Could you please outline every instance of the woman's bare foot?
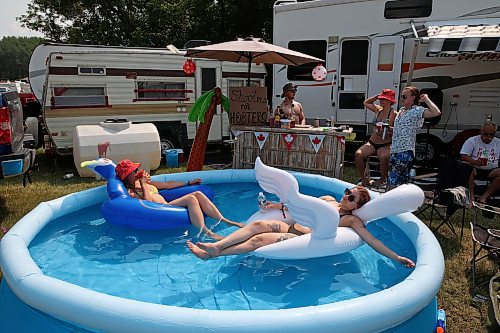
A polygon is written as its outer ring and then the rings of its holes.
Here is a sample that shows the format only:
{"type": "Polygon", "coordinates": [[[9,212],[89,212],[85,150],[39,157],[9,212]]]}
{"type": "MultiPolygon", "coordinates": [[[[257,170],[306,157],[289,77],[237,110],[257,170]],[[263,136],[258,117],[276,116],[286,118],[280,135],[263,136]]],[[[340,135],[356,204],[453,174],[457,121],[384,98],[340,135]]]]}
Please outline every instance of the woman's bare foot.
{"type": "Polygon", "coordinates": [[[201,249],[190,241],[188,240],[187,239],[186,243],[189,249],[194,255],[203,260],[207,260],[207,259],[211,258],[210,254],[207,252],[201,249]]]}
{"type": "Polygon", "coordinates": [[[488,198],[483,196],[479,197],[481,198],[478,198],[477,202],[484,204],[486,204],[488,198]]]}
{"type": "Polygon", "coordinates": [[[385,183],[385,179],[380,179],[373,181],[370,185],[374,187],[378,187],[376,188],[383,186],[385,183]]]}
{"type": "Polygon", "coordinates": [[[210,256],[214,258],[220,255],[220,249],[213,243],[207,243],[197,242],[196,245],[202,250],[206,251],[210,256]]]}

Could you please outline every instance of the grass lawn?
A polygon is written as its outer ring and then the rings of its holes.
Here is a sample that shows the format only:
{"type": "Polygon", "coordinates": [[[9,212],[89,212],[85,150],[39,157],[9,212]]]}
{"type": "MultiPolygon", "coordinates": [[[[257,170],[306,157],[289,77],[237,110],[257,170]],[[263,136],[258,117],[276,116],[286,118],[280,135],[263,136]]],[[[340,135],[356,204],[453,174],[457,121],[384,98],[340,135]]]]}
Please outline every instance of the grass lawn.
{"type": "MultiPolygon", "coordinates": [[[[469,221],[473,221],[474,215],[471,209],[467,214],[463,241],[457,240],[445,226],[440,229],[436,236],[443,250],[445,258],[446,269],[443,284],[438,294],[438,305],[446,310],[448,332],[486,332],[487,302],[472,302],[473,297],[478,294],[488,296],[487,284],[477,288],[472,287],[470,259],[472,251],[472,241],[470,231],[469,221]]],[[[20,177],[0,180],[0,225],[8,229],[41,202],[57,198],[67,194],[105,184],[92,179],[75,177],[65,180],[61,178],[73,169],[72,160],[63,161],[56,170],[52,170],[43,153],[39,153],[37,159],[40,165],[40,171],[32,174],[33,184],[23,188],[20,177]]],[[[495,274],[498,268],[486,259],[477,266],[477,278],[480,282],[488,280],[495,274]]],[[[344,172],[344,179],[352,182],[356,181],[354,166],[346,165],[344,172]]],[[[480,223],[486,226],[499,228],[500,217],[493,220],[480,217],[480,223]]],[[[154,173],[158,174],[184,171],[183,168],[169,169],[163,166],[154,173]]],[[[460,217],[457,213],[452,222],[458,226],[460,222],[460,217]]],[[[0,231],[2,237],[4,232],[0,231]]]]}

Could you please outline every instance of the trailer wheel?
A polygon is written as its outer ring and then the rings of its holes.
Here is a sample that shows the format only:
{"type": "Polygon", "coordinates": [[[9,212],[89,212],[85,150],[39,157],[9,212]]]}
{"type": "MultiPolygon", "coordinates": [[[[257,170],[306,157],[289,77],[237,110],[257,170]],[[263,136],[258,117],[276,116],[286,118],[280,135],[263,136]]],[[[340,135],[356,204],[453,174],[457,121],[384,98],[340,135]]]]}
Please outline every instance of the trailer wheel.
{"type": "Polygon", "coordinates": [[[436,137],[432,135],[424,134],[418,134],[416,139],[415,154],[415,164],[421,166],[432,166],[437,165],[437,162],[442,150],[442,142],[436,137]]]}

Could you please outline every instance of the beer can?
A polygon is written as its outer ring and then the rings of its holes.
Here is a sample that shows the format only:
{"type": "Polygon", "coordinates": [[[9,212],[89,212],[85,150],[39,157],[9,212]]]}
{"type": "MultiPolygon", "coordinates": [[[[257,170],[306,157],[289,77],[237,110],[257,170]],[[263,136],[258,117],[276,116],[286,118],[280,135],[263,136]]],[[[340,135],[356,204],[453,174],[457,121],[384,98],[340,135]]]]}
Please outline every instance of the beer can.
{"type": "Polygon", "coordinates": [[[320,126],[320,122],[319,118],[315,118],[314,121],[314,127],[319,127],[320,126]]]}
{"type": "Polygon", "coordinates": [[[413,179],[416,177],[416,170],[415,168],[411,168],[410,170],[409,177],[413,179]]]}

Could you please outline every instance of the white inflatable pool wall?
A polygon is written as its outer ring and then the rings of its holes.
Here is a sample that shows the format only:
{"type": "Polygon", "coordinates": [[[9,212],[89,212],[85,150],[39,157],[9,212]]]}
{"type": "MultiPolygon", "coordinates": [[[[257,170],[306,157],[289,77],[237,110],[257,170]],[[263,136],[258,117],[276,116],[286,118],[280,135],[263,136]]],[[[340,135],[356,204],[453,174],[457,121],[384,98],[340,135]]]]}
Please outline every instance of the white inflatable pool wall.
{"type": "MultiPolygon", "coordinates": [[[[237,332],[250,333],[271,331],[293,333],[312,331],[317,333],[328,332],[379,332],[398,325],[408,320],[433,301],[441,284],[444,272],[444,261],[441,249],[433,234],[413,214],[403,214],[389,219],[407,235],[415,247],[417,256],[417,265],[410,275],[402,282],[382,291],[366,296],[325,305],[279,310],[229,311],[203,310],[168,306],[142,302],[106,295],[46,276],[40,270],[29,255],[28,246],[37,232],[54,218],[103,202],[108,196],[103,186],[41,204],[17,223],[3,238],[0,245],[0,261],[4,276],[11,290],[25,303],[41,311],[57,318],[94,331],[127,333],[132,332],[237,332]]],[[[155,176],[154,180],[187,180],[196,177],[202,178],[205,184],[216,183],[255,182],[254,170],[222,170],[155,176]]],[[[338,193],[351,184],[318,176],[295,174],[300,184],[338,193]]],[[[422,332],[421,327],[416,327],[415,331],[422,332]]]]}

